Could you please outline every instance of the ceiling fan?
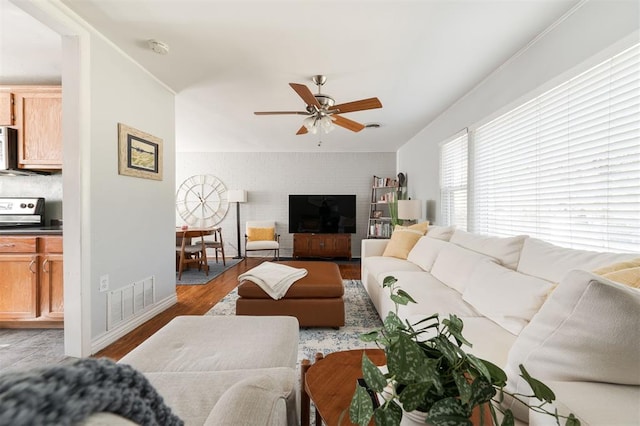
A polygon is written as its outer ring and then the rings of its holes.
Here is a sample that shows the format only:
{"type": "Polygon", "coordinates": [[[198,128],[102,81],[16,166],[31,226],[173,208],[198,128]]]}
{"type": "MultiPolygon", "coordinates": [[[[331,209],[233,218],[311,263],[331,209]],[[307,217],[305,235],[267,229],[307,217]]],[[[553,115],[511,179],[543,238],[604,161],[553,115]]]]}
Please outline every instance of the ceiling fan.
{"type": "Polygon", "coordinates": [[[309,88],[303,84],[289,83],[292,88],[302,99],[306,105],[305,111],[271,111],[253,112],[257,115],[285,115],[290,114],[303,115],[308,116],[304,120],[301,128],[297,131],[297,135],[305,134],[309,132],[316,134],[319,129],[327,134],[336,125],[355,132],[358,132],[365,128],[365,125],[344,117],[339,114],[371,109],[381,108],[382,104],[377,97],[370,98],[336,105],[334,100],[331,96],[321,93],[321,88],[326,81],[326,76],[322,75],[314,75],[311,80],[318,86],[318,94],[313,94],[309,88]]]}

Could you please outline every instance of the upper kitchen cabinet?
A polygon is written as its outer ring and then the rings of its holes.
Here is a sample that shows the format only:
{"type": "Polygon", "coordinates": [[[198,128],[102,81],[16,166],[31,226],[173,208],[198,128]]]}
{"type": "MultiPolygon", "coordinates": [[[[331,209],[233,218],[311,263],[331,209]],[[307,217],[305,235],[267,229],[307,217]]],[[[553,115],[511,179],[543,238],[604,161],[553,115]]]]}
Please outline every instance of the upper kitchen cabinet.
{"type": "Polygon", "coordinates": [[[0,92],[0,126],[12,126],[15,124],[14,115],[14,107],[13,94],[10,92],[0,92]]]}
{"type": "Polygon", "coordinates": [[[62,94],[61,87],[34,86],[27,88],[13,87],[15,114],[15,126],[18,130],[18,164],[20,168],[43,170],[62,170],[62,94]]]}

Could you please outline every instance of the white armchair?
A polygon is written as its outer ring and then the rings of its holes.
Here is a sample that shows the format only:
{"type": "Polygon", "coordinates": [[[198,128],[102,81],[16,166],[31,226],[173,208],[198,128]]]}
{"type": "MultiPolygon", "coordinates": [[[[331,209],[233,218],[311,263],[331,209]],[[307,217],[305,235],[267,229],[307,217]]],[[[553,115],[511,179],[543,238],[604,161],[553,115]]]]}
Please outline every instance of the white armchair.
{"type": "Polygon", "coordinates": [[[245,229],[245,256],[251,251],[274,251],[274,256],[276,260],[279,260],[279,235],[276,231],[276,225],[275,221],[247,221],[245,229]]]}

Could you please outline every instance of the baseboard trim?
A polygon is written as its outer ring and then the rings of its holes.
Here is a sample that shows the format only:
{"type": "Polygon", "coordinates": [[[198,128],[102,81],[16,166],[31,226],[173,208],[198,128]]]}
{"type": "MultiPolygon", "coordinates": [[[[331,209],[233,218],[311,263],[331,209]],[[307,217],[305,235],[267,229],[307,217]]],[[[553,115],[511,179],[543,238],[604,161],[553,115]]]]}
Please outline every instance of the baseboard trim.
{"type": "Polygon", "coordinates": [[[130,319],[129,321],[118,326],[112,330],[100,336],[91,342],[91,354],[94,354],[120,339],[133,330],[144,323],[177,303],[177,295],[175,292],[174,294],[156,303],[153,307],[139,315],[130,319]]]}

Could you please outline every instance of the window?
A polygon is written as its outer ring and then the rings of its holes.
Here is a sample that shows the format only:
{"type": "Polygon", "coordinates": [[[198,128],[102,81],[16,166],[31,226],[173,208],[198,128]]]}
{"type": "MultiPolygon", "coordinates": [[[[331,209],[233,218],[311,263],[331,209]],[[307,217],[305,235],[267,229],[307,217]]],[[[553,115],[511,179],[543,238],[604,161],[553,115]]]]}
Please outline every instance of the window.
{"type": "Polygon", "coordinates": [[[440,150],[440,184],[441,218],[443,225],[456,225],[459,229],[467,230],[467,186],[468,138],[466,129],[463,134],[455,136],[450,140],[442,144],[440,150]]]}
{"type": "Polygon", "coordinates": [[[473,139],[473,207],[470,225],[474,232],[502,236],[525,234],[568,247],[597,250],[606,249],[619,252],[638,251],[640,244],[640,45],[627,50],[476,130],[473,139]]]}

